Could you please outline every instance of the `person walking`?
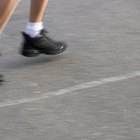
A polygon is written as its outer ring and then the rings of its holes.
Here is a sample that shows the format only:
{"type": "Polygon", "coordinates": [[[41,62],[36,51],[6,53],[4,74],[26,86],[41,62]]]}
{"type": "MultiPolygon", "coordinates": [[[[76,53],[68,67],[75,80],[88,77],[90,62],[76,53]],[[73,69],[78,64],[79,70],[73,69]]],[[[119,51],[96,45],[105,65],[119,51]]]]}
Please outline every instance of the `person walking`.
{"type": "MultiPolygon", "coordinates": [[[[44,24],[44,15],[48,4],[48,0],[31,0],[30,9],[29,19],[27,24],[25,27],[25,31],[22,32],[23,40],[20,51],[20,54],[26,57],[32,57],[37,56],[40,54],[55,55],[61,53],[66,50],[67,46],[67,45],[65,42],[61,41],[56,41],[51,38],[48,36],[48,32],[44,27],[43,22],[44,24]]],[[[19,3],[19,0],[0,0],[0,30],[2,33],[2,30],[13,12],[16,6],[15,6],[18,1],[19,3]]],[[[4,81],[3,80],[3,76],[1,74],[0,76],[0,82],[4,81]]]]}

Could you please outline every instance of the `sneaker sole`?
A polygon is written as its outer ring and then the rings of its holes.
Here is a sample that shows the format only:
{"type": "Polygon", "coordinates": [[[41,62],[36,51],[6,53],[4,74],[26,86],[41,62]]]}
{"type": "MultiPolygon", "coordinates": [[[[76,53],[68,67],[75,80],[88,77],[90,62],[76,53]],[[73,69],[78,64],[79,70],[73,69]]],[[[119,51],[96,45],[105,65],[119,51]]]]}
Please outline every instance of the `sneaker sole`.
{"type": "Polygon", "coordinates": [[[39,52],[34,53],[36,52],[26,49],[25,49],[21,51],[20,50],[20,54],[26,57],[35,57],[39,55],[40,54],[52,55],[56,55],[61,53],[65,51],[67,47],[65,46],[64,45],[62,49],[58,51],[53,51],[55,52],[51,51],[53,52],[48,52],[45,50],[41,50],[37,49],[39,50],[35,49],[35,50],[39,52]]]}

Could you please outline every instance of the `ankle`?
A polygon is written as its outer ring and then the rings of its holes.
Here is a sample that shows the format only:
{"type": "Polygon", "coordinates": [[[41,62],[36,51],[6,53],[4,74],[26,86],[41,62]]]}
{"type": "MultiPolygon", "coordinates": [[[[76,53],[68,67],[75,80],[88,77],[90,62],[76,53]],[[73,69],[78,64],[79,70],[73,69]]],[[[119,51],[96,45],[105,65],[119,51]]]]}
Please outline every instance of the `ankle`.
{"type": "Polygon", "coordinates": [[[39,35],[41,30],[43,29],[43,22],[39,22],[31,23],[33,22],[28,22],[27,27],[26,25],[25,33],[31,37],[33,38],[39,35]]]}

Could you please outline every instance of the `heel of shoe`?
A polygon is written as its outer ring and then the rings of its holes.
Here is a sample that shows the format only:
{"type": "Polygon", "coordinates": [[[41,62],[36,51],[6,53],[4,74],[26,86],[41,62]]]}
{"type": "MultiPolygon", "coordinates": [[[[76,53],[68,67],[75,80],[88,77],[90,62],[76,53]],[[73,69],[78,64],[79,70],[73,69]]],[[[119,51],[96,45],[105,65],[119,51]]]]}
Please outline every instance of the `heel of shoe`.
{"type": "Polygon", "coordinates": [[[34,57],[39,55],[40,54],[38,50],[30,49],[26,49],[22,48],[19,53],[24,56],[27,57],[34,57]]]}

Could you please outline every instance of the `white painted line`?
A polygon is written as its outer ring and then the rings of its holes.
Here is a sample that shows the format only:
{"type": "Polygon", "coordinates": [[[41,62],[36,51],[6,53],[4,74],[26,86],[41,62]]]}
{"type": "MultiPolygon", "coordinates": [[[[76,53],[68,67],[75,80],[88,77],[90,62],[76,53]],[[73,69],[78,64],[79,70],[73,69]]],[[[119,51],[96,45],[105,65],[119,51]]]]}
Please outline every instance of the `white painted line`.
{"type": "Polygon", "coordinates": [[[134,71],[136,72],[127,73],[127,74],[114,77],[100,79],[96,81],[92,81],[84,83],[63,89],[61,89],[57,91],[47,93],[40,95],[36,97],[28,98],[19,99],[15,100],[11,100],[0,103],[0,108],[9,106],[13,106],[23,104],[30,103],[42,100],[46,100],[45,99],[53,97],[62,95],[77,91],[93,87],[95,87],[105,84],[110,83],[117,82],[125,80],[136,77],[140,76],[140,71],[134,71]]]}

